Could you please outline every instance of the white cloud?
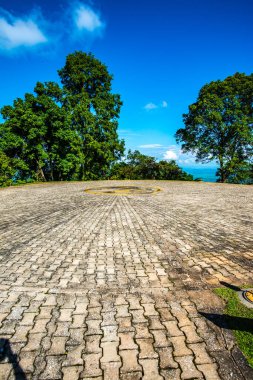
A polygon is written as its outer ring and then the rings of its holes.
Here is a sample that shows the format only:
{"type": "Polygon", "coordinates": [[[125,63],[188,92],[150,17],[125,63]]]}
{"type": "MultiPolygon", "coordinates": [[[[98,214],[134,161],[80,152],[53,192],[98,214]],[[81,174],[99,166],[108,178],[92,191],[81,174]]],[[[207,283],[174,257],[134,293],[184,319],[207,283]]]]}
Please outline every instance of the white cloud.
{"type": "Polygon", "coordinates": [[[79,30],[85,30],[91,33],[96,31],[99,30],[104,27],[104,23],[102,22],[100,17],[99,14],[89,7],[90,6],[84,5],[79,5],[77,9],[75,11],[75,19],[76,25],[79,30]]]}
{"type": "Polygon", "coordinates": [[[144,108],[144,109],[148,111],[153,110],[158,108],[159,107],[155,104],[153,103],[149,103],[145,105],[144,108]]]}
{"type": "Polygon", "coordinates": [[[6,18],[2,17],[0,19],[0,48],[5,49],[11,49],[19,47],[26,46],[30,47],[42,43],[47,42],[47,39],[41,30],[40,30],[38,25],[31,19],[24,20],[13,17],[9,15],[10,21],[6,20],[6,18]]]}
{"type": "Polygon", "coordinates": [[[163,159],[168,160],[177,160],[178,163],[182,165],[191,166],[196,164],[196,158],[194,154],[188,153],[183,153],[179,146],[175,145],[170,145],[164,153],[163,155],[163,159]]]}
{"type": "Polygon", "coordinates": [[[156,103],[151,102],[145,105],[144,108],[145,110],[149,111],[160,108],[166,108],[168,107],[168,103],[164,100],[160,105],[154,104],[156,103]]]}
{"type": "Polygon", "coordinates": [[[160,144],[143,144],[145,145],[140,145],[139,148],[150,149],[160,148],[163,146],[160,144]]]}
{"type": "Polygon", "coordinates": [[[166,160],[176,160],[178,159],[178,155],[174,152],[176,151],[170,150],[168,150],[164,153],[163,158],[166,160]]]}

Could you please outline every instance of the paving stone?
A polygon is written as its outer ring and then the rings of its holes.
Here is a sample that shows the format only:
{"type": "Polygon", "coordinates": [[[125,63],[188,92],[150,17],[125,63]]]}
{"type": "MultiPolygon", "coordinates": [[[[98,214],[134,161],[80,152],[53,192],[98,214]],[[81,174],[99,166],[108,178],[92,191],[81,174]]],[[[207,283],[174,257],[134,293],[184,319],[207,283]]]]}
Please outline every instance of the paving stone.
{"type": "Polygon", "coordinates": [[[166,347],[164,348],[158,348],[157,351],[159,354],[159,360],[160,358],[159,364],[161,368],[161,369],[165,369],[178,368],[178,365],[176,361],[174,360],[173,355],[173,351],[172,347],[166,347]]]}
{"type": "Polygon", "coordinates": [[[63,375],[63,380],[78,380],[79,378],[79,376],[82,370],[82,367],[80,366],[71,366],[69,367],[65,367],[62,369],[63,375]]]}
{"type": "Polygon", "coordinates": [[[118,332],[134,331],[134,329],[132,325],[132,321],[131,317],[126,317],[122,318],[118,318],[116,319],[118,326],[118,332]]]}
{"type": "Polygon", "coordinates": [[[12,365],[9,363],[0,363],[0,379],[3,380],[7,380],[12,370],[12,365]]]}
{"type": "MultiPolygon", "coordinates": [[[[250,282],[250,269],[253,258],[252,243],[252,188],[246,186],[166,181],[133,181],[129,184],[146,187],[158,186],[162,189],[153,196],[144,194],[120,196],[86,194],[83,190],[88,187],[104,186],[102,182],[87,183],[81,182],[42,184],[2,189],[0,207],[1,260],[0,273],[0,348],[5,355],[0,364],[0,378],[15,379],[15,372],[7,360],[11,350],[28,379],[111,379],[135,380],[144,378],[159,378],[169,379],[244,380],[252,377],[241,357],[232,335],[216,326],[208,316],[213,313],[223,314],[224,303],[212,290],[222,280],[240,287],[243,283],[250,282]]],[[[106,186],[114,186],[116,182],[106,181],[106,186]]]]}
{"type": "Polygon", "coordinates": [[[153,336],[149,330],[148,325],[148,323],[138,323],[134,325],[136,333],[135,336],[136,339],[145,339],[152,338],[153,340],[153,336]]]}
{"type": "Polygon", "coordinates": [[[193,356],[184,356],[182,357],[177,357],[176,359],[179,363],[182,370],[181,377],[183,380],[192,379],[203,379],[202,373],[199,371],[198,370],[194,364],[193,360],[193,356]]]}
{"type": "Polygon", "coordinates": [[[101,359],[101,363],[118,362],[120,362],[120,358],[117,352],[118,348],[118,342],[105,342],[100,344],[103,351],[103,355],[101,359]]]}
{"type": "Polygon", "coordinates": [[[167,338],[166,331],[164,330],[151,330],[151,331],[153,335],[155,340],[154,345],[154,347],[166,347],[170,345],[167,338]]]}
{"type": "Polygon", "coordinates": [[[183,334],[183,333],[179,328],[177,322],[178,321],[172,320],[170,321],[164,321],[163,324],[166,328],[168,336],[171,337],[182,336],[183,334]]]}
{"type": "Polygon", "coordinates": [[[67,346],[66,351],[66,358],[63,363],[63,366],[76,366],[83,365],[83,361],[82,356],[85,350],[85,344],[81,344],[77,346],[67,346]]]}
{"type": "Polygon", "coordinates": [[[208,354],[206,350],[206,345],[203,343],[198,343],[194,344],[189,344],[188,346],[193,352],[195,356],[195,358],[194,360],[196,364],[204,364],[213,363],[212,359],[211,358],[208,354]]]}
{"type": "Polygon", "coordinates": [[[149,328],[151,330],[163,330],[165,329],[159,318],[155,316],[150,316],[149,318],[148,316],[149,328]]]}
{"type": "Polygon", "coordinates": [[[25,373],[33,373],[34,371],[34,364],[37,353],[36,351],[23,351],[22,349],[20,356],[19,364],[22,369],[25,373]]]}
{"type": "Polygon", "coordinates": [[[119,349],[122,350],[127,350],[136,349],[138,348],[136,344],[133,339],[134,337],[134,333],[128,332],[124,333],[119,333],[120,343],[119,349]]]}
{"type": "Polygon", "coordinates": [[[46,367],[44,371],[40,376],[41,379],[60,379],[62,378],[61,369],[61,362],[58,356],[47,356],[46,359],[46,367]]]}
{"type": "Polygon", "coordinates": [[[62,355],[66,354],[65,343],[66,345],[66,337],[54,337],[52,341],[52,344],[49,351],[49,355],[62,355]]]}
{"type": "Polygon", "coordinates": [[[27,343],[23,349],[23,351],[37,351],[40,349],[41,341],[45,335],[45,331],[44,333],[30,333],[28,336],[28,341],[27,343]]]}
{"type": "Polygon", "coordinates": [[[220,380],[220,376],[218,374],[217,369],[217,365],[215,364],[201,364],[197,365],[198,370],[202,372],[204,375],[206,380],[220,380]]]}
{"type": "Polygon", "coordinates": [[[138,350],[123,350],[119,352],[119,353],[121,357],[123,365],[122,366],[120,369],[120,373],[126,373],[142,371],[142,367],[138,364],[137,359],[138,350]]]}
{"type": "Polygon", "coordinates": [[[142,365],[144,373],[144,375],[142,378],[142,379],[147,380],[162,380],[163,378],[159,373],[159,369],[158,360],[156,359],[147,359],[141,360],[140,358],[140,364],[142,365]]]}
{"type": "Polygon", "coordinates": [[[153,339],[136,339],[136,341],[137,343],[140,348],[139,358],[142,359],[147,359],[157,358],[158,356],[158,355],[154,349],[154,343],[153,339]]]}
{"type": "Polygon", "coordinates": [[[101,353],[102,351],[100,344],[101,344],[101,335],[90,335],[85,338],[85,352],[88,353],[101,353]]]}
{"type": "Polygon", "coordinates": [[[185,342],[185,338],[183,336],[179,336],[177,337],[173,337],[170,339],[173,345],[174,349],[173,353],[175,357],[176,356],[184,356],[191,355],[192,353],[192,351],[186,346],[185,342]]]}
{"type": "Polygon", "coordinates": [[[118,380],[119,378],[119,369],[121,365],[121,362],[102,362],[101,365],[101,367],[103,371],[103,379],[106,380],[118,380]]]}
{"type": "Polygon", "coordinates": [[[157,309],[160,315],[161,320],[162,322],[166,321],[170,321],[172,320],[173,322],[174,318],[171,313],[167,307],[162,307],[164,308],[159,308],[157,309]]]}
{"type": "Polygon", "coordinates": [[[22,320],[20,321],[20,325],[33,325],[35,317],[36,317],[37,313],[24,313],[23,316],[22,320]]]}
{"type": "Polygon", "coordinates": [[[37,319],[33,327],[30,331],[32,333],[44,333],[46,329],[46,327],[47,325],[50,320],[51,319],[37,319]]]}
{"type": "Polygon", "coordinates": [[[119,339],[118,329],[117,325],[112,325],[114,326],[104,326],[102,327],[103,333],[103,339],[102,337],[101,342],[110,342],[117,341],[118,343],[119,339]]]}
{"type": "Polygon", "coordinates": [[[181,380],[181,373],[180,369],[168,369],[166,370],[162,370],[160,371],[162,376],[163,376],[165,380],[181,380]]]}
{"type": "Polygon", "coordinates": [[[84,357],[85,367],[83,373],[80,375],[84,378],[95,377],[97,377],[102,375],[102,371],[100,367],[100,359],[102,355],[103,354],[91,353],[93,354],[88,354],[84,355],[84,357]]]}
{"type": "MultiPolygon", "coordinates": [[[[75,327],[76,327],[75,325],[70,323],[71,322],[60,322],[58,321],[56,325],[56,329],[54,333],[54,336],[58,336],[67,337],[70,335],[70,331],[69,330],[70,326],[75,327]]],[[[42,320],[39,321],[42,322],[46,324],[46,319],[42,320]]],[[[36,323],[35,326],[36,328],[36,323]]]]}
{"type": "Polygon", "coordinates": [[[133,372],[129,373],[121,374],[120,375],[119,379],[122,380],[141,380],[142,378],[142,372],[133,372]]]}
{"type": "Polygon", "coordinates": [[[192,324],[190,325],[184,326],[180,329],[185,333],[186,337],[186,342],[189,343],[197,343],[202,341],[202,338],[197,335],[195,326],[192,324]]]}

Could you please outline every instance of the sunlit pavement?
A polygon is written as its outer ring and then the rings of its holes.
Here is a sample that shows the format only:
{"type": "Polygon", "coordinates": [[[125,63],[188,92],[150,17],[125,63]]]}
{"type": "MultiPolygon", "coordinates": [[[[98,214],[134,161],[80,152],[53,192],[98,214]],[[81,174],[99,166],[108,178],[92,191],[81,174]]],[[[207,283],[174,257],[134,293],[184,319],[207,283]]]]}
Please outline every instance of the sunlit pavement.
{"type": "Polygon", "coordinates": [[[214,320],[213,314],[222,314],[224,304],[211,290],[222,282],[237,285],[252,282],[253,239],[252,232],[253,187],[189,182],[143,181],[104,181],[42,184],[0,189],[1,236],[0,301],[0,379],[106,379],[110,380],[203,379],[209,380],[224,379],[253,379],[253,372],[247,365],[234,342],[232,333],[214,320]],[[156,189],[154,193],[150,191],[107,193],[83,191],[89,187],[134,186],[156,189]]]}

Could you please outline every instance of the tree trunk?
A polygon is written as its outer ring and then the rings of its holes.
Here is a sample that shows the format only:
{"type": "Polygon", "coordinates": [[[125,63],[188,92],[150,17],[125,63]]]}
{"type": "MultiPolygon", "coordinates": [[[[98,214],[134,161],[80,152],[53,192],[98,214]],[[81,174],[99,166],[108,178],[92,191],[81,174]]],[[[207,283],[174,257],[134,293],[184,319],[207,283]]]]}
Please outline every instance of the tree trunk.
{"type": "Polygon", "coordinates": [[[44,182],[46,182],[47,181],[45,176],[43,170],[38,161],[37,162],[38,167],[37,176],[38,180],[40,180],[40,179],[44,182]]]}
{"type": "Polygon", "coordinates": [[[224,168],[223,157],[219,157],[220,167],[220,182],[223,183],[226,181],[226,172],[224,168]]]}

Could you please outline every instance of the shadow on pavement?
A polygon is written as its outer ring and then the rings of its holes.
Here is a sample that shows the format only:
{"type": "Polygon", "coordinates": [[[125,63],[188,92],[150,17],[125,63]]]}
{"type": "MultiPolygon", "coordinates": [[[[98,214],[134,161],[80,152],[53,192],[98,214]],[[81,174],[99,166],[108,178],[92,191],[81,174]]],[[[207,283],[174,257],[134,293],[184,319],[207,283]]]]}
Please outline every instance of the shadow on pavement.
{"type": "Polygon", "coordinates": [[[198,312],[201,315],[213,323],[217,326],[224,329],[236,330],[240,331],[249,332],[253,334],[253,319],[249,318],[239,317],[235,317],[224,314],[225,315],[213,313],[198,312]]]}
{"type": "Polygon", "coordinates": [[[12,364],[14,373],[14,378],[17,380],[26,380],[26,376],[24,372],[20,366],[17,357],[17,355],[12,351],[9,340],[4,338],[0,338],[0,363],[4,361],[9,363],[12,364]]]}
{"type": "Polygon", "coordinates": [[[232,290],[237,291],[241,291],[241,288],[237,286],[230,284],[224,281],[220,281],[220,284],[232,290]]]}

